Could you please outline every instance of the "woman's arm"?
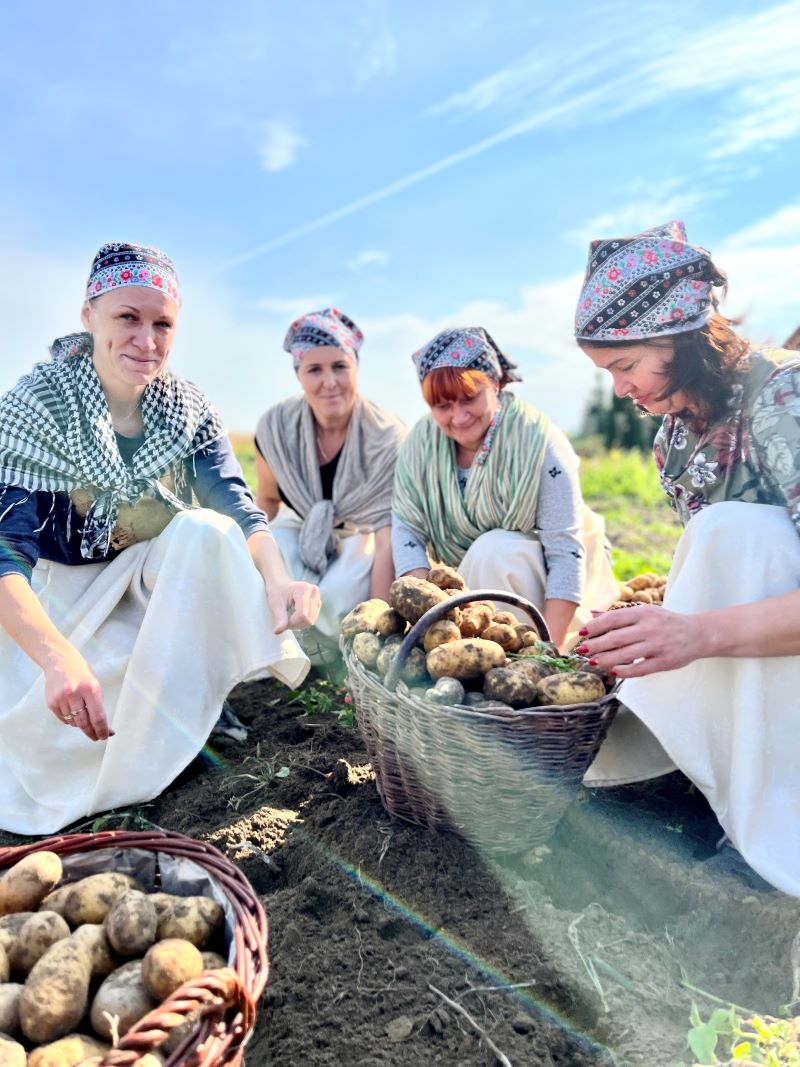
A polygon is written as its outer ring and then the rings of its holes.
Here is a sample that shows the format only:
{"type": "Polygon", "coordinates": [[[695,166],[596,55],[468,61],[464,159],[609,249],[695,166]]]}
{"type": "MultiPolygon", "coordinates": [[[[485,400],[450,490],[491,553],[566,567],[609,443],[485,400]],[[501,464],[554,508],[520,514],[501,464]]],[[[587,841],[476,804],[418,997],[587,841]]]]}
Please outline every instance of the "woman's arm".
{"type": "Polygon", "coordinates": [[[385,526],[375,531],[375,554],[371,572],[370,593],[370,598],[379,598],[388,602],[390,586],[395,576],[392,549],[392,526],[385,526]]]}
{"type": "Polygon", "coordinates": [[[275,518],[280,508],[281,501],[277,483],[273,473],[258,449],[256,447],[255,458],[257,479],[256,504],[267,516],[270,521],[275,518]]]}
{"type": "Polygon", "coordinates": [[[663,608],[644,606],[604,613],[586,624],[581,634],[585,639],[578,649],[603,667],[613,669],[620,678],[638,677],[678,668],[699,659],[716,657],[737,658],[791,656],[800,655],[800,589],[779,596],[752,603],[712,610],[690,615],[673,612],[663,608]]]}
{"type": "Polygon", "coordinates": [[[410,576],[426,578],[430,565],[423,537],[401,520],[396,513],[392,511],[391,540],[392,554],[395,576],[410,576]]]}
{"type": "Polygon", "coordinates": [[[275,620],[275,633],[279,634],[288,629],[303,629],[314,624],[319,614],[321,603],[318,587],[306,582],[292,580],[287,573],[279,548],[271,533],[259,530],[247,539],[247,546],[254,564],[264,580],[268,601],[275,620]]]}
{"type": "Polygon", "coordinates": [[[92,740],[104,740],[113,735],[108,726],[99,683],[85,660],[69,641],[61,634],[49,618],[23,575],[15,572],[0,576],[0,622],[14,641],[43,671],[45,683],[45,699],[48,707],[60,720],[78,727],[92,740]]]}

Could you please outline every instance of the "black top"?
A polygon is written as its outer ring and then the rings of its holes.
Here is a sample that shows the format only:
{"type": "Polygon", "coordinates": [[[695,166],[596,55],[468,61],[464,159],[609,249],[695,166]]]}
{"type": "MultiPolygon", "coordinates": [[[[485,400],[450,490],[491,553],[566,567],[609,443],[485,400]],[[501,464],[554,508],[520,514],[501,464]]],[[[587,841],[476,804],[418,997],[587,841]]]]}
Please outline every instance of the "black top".
{"type": "MultiPolygon", "coordinates": [[[[331,500],[334,480],[339,460],[341,456],[341,449],[331,460],[324,464],[320,464],[319,468],[322,486],[322,499],[327,500],[331,500]]],[[[299,511],[286,496],[280,486],[278,486],[279,497],[284,504],[299,514],[299,511]]],[[[264,458],[263,453],[260,448],[257,441],[255,441],[255,447],[259,454],[264,458]]]]}

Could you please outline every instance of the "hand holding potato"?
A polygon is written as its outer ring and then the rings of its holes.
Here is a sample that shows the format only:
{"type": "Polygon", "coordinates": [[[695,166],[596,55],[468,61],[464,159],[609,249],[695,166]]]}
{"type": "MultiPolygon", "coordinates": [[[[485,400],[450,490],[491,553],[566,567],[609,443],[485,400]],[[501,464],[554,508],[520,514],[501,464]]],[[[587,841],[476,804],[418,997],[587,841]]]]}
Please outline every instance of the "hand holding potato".
{"type": "Polygon", "coordinates": [[[675,613],[660,607],[642,605],[631,610],[607,612],[594,618],[580,631],[582,642],[576,651],[589,658],[600,667],[612,670],[621,679],[645,676],[682,667],[703,656],[703,629],[698,616],[675,613]]]}

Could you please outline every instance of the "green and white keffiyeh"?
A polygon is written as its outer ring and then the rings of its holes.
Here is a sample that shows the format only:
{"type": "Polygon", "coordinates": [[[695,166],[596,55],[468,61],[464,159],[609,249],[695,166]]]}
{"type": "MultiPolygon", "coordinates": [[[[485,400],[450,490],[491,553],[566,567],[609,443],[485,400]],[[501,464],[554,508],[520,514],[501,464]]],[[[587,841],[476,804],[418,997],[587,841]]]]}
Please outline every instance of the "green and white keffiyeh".
{"type": "Polygon", "coordinates": [[[496,529],[526,532],[534,531],[538,493],[549,424],[547,417],[512,394],[501,390],[499,411],[487,437],[491,434],[490,447],[482,462],[473,464],[463,495],[459,487],[455,443],[440,430],[429,414],[415,425],[400,450],[396,467],[393,503],[393,510],[406,525],[425,537],[431,559],[456,567],[473,542],[483,533],[496,529]]]}
{"type": "Polygon", "coordinates": [[[182,462],[224,434],[223,423],[204,395],[191,383],[165,371],[145,388],[141,404],[145,438],[128,467],[120,455],[108,405],[92,361],[92,339],[88,333],[59,339],[52,348],[53,362],[38,364],[0,399],[0,487],[20,487],[32,492],[72,492],[78,489],[89,490],[95,496],[84,520],[80,554],[87,559],[103,558],[108,552],[120,505],[133,504],[143,496],[159,500],[176,513],[188,506],[158,480],[169,471],[173,477],[177,494],[186,483],[182,462]]]}

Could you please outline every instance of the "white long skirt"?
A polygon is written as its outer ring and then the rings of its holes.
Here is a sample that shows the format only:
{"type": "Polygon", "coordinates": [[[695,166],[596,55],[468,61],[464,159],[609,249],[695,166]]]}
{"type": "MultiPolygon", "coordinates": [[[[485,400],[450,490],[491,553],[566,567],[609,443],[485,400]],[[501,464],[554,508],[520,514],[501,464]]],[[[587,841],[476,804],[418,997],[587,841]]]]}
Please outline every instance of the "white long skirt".
{"type": "MultiPolygon", "coordinates": [[[[784,892],[800,897],[800,656],[766,658],[716,658],[696,661],[681,669],[622,682],[620,696],[632,715],[617,718],[584,782],[588,785],[611,785],[644,779],[677,767],[703,792],[728,836],[754,870],[784,892]]],[[[664,603],[672,612],[693,613],[757,601],[800,589],[800,540],[785,508],[726,501],[706,508],[691,519],[677,546],[664,603]]]]}
{"type": "Polygon", "coordinates": [[[106,711],[116,736],[105,742],[93,742],[76,728],[62,724],[45,705],[42,673],[4,632],[0,630],[0,827],[20,834],[48,834],[92,813],[146,801],[158,795],[201,750],[220,712],[225,697],[237,683],[272,675],[293,688],[308,672],[308,661],[291,632],[276,636],[262,581],[252,562],[240,529],[229,519],[210,510],[200,509],[177,514],[158,538],[129,547],[111,562],[76,566],[40,561],[33,572],[32,587],[50,618],[86,659],[101,684],[106,711]]]}
{"type": "MultiPolygon", "coordinates": [[[[458,569],[470,589],[500,589],[516,593],[528,600],[541,610],[544,606],[547,577],[543,550],[540,541],[534,536],[519,532],[498,529],[483,534],[476,539],[465,554],[458,569]]],[[[586,575],[582,600],[570,625],[568,639],[574,638],[582,625],[590,618],[592,609],[603,610],[617,598],[619,585],[614,577],[605,548],[604,520],[587,507],[584,512],[582,538],[585,553],[586,575]]],[[[510,608],[521,618],[527,618],[523,612],[510,608]]]]}
{"type": "Polygon", "coordinates": [[[300,559],[298,549],[302,519],[291,509],[282,504],[279,514],[269,524],[279,546],[286,568],[294,579],[313,582],[319,586],[322,603],[320,614],[314,627],[304,632],[302,640],[307,650],[311,651],[317,643],[323,649],[338,649],[340,620],[357,604],[369,598],[372,567],[375,555],[375,533],[363,534],[345,529],[337,530],[338,555],[331,563],[321,579],[306,567],[300,559]]]}

